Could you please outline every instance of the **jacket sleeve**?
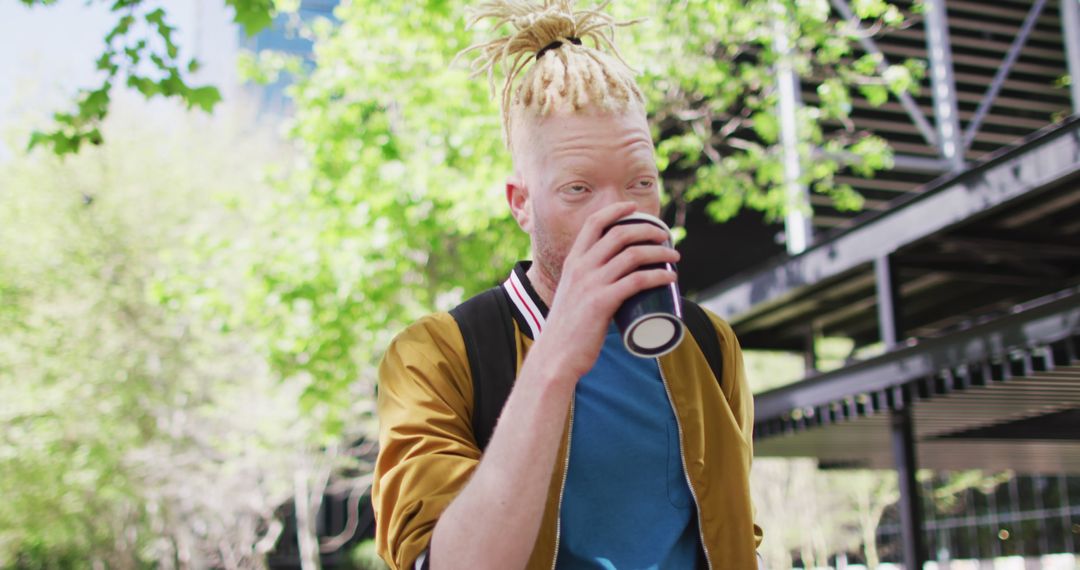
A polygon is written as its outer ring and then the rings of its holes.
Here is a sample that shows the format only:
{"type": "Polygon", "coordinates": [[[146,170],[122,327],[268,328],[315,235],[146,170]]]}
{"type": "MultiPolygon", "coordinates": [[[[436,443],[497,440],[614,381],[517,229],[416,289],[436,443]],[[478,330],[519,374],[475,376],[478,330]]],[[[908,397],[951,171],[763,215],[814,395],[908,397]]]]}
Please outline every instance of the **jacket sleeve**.
{"type": "Polygon", "coordinates": [[[421,319],[397,336],[390,345],[380,365],[377,404],[380,449],[375,465],[372,498],[376,519],[376,541],[379,554],[394,570],[408,570],[428,547],[437,519],[467,482],[480,459],[471,424],[473,393],[463,341],[459,330],[449,313],[438,313],[421,319]]]}
{"type": "MultiPolygon", "coordinates": [[[[711,312],[707,311],[716,328],[720,341],[722,358],[724,363],[722,385],[742,437],[746,443],[747,465],[751,464],[753,453],[753,436],[754,412],[753,395],[746,377],[742,350],[734,331],[728,323],[711,312]]],[[[755,522],[754,531],[756,546],[760,546],[763,536],[763,530],[755,522]]]]}

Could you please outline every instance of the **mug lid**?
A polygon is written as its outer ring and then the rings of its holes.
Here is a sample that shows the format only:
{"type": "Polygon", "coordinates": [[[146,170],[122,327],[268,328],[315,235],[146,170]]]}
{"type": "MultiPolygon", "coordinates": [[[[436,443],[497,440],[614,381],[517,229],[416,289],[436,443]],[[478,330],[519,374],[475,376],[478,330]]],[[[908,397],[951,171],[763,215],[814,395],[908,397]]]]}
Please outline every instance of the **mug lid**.
{"type": "Polygon", "coordinates": [[[643,316],[629,326],[624,339],[624,344],[631,353],[641,357],[657,357],[668,353],[680,344],[684,335],[684,328],[682,322],[674,316],[665,314],[653,314],[643,316]]]}

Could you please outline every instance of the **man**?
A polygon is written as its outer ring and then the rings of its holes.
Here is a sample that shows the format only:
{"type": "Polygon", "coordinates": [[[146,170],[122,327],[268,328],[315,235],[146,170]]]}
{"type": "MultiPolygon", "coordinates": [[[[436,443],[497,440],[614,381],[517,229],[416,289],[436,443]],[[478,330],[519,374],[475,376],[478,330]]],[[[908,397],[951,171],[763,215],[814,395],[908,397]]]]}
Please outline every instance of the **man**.
{"type": "Polygon", "coordinates": [[[473,410],[472,381],[461,332],[449,313],[428,315],[397,336],[380,366],[380,447],[373,490],[379,552],[393,568],[684,568],[753,569],[760,532],[752,521],[748,477],[751,454],[752,399],[744,377],[740,348],[729,326],[713,316],[724,364],[723,378],[716,379],[690,334],[676,350],[656,360],[629,355],[611,323],[619,304],[635,293],[676,281],[673,271],[638,268],[679,260],[676,250],[660,245],[668,235],[650,224],[622,225],[604,233],[613,222],[635,211],[659,215],[659,179],[641,93],[622,60],[582,44],[585,38],[606,46],[615,22],[597,10],[573,11],[571,0],[501,0],[482,4],[476,17],[512,23],[516,33],[478,46],[480,72],[506,61],[514,62],[503,91],[504,127],[515,167],[505,189],[512,215],[531,238],[534,261],[517,265],[503,286],[513,307],[519,360],[516,380],[487,447],[481,453],[470,422],[473,410]],[[524,55],[534,62],[513,89],[524,55]]]}

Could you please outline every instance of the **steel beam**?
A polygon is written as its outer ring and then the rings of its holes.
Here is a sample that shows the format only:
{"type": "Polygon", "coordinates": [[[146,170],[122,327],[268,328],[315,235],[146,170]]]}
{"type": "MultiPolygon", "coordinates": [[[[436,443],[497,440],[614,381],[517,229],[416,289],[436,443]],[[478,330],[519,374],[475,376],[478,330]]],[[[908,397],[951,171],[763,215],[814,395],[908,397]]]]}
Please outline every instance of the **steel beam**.
{"type": "Polygon", "coordinates": [[[830,405],[854,394],[888,392],[914,381],[935,376],[943,371],[968,363],[987,362],[993,358],[1005,356],[1012,348],[1051,345],[1080,333],[1080,290],[1074,289],[1071,295],[939,338],[925,340],[914,346],[904,346],[880,356],[853,364],[792,384],[755,395],[755,414],[757,423],[783,417],[795,409],[830,405]]]}
{"type": "Polygon", "coordinates": [[[912,414],[909,406],[904,405],[892,410],[890,419],[892,448],[894,463],[897,471],[900,494],[899,505],[904,566],[910,569],[922,569],[927,559],[922,527],[923,523],[923,516],[919,485],[916,477],[917,465],[912,414]]]}
{"type": "MultiPolygon", "coordinates": [[[[846,0],[830,0],[833,6],[850,24],[856,28],[856,35],[863,50],[878,57],[877,69],[879,73],[883,73],[889,66],[888,60],[875,41],[859,28],[859,19],[855,15],[846,0]]],[[[905,91],[897,95],[901,104],[924,139],[930,146],[939,147],[938,138],[933,128],[921,108],[909,92],[905,91]]]]}
{"type": "Polygon", "coordinates": [[[931,77],[932,91],[940,154],[948,162],[954,172],[962,171],[965,166],[959,121],[959,116],[945,0],[925,0],[925,25],[931,77]]]}
{"type": "Polygon", "coordinates": [[[962,175],[940,180],[918,196],[894,207],[888,212],[817,244],[796,257],[780,259],[754,273],[738,277],[703,293],[699,302],[739,328],[739,323],[767,311],[791,298],[815,283],[850,272],[873,262],[884,251],[895,251],[1016,198],[1048,186],[1080,171],[1080,118],[1075,118],[1065,124],[1040,134],[1023,145],[1008,150],[962,175]]]}
{"type": "Polygon", "coordinates": [[[1061,0],[1061,14],[1063,35],[1070,79],[1070,90],[1073,110],[1073,114],[1080,113],[1080,0],[1061,0]]]}
{"type": "Polygon", "coordinates": [[[949,163],[941,159],[936,159],[910,155],[898,154],[893,156],[893,171],[925,173],[928,174],[942,174],[948,172],[950,168],[949,163]]]}
{"type": "Polygon", "coordinates": [[[806,250],[813,238],[812,215],[808,188],[800,182],[802,175],[800,158],[797,113],[801,105],[799,79],[791,64],[792,51],[790,46],[788,29],[790,18],[784,5],[777,2],[774,24],[774,43],[778,56],[776,67],[779,101],[780,134],[783,157],[785,190],[786,194],[785,237],[787,253],[796,255],[806,250]]]}
{"type": "Polygon", "coordinates": [[[1026,42],[1045,6],[1047,0],[1036,0],[1024,21],[1019,32],[1002,62],[968,126],[963,137],[963,150],[969,149],[983,121],[990,110],[1026,42]]]}
{"type": "MultiPolygon", "coordinates": [[[[944,159],[904,154],[893,154],[893,166],[888,170],[898,172],[908,172],[930,174],[943,174],[950,171],[950,164],[944,159]]],[[[834,160],[844,165],[854,165],[861,164],[862,158],[852,153],[827,153],[815,148],[812,152],[814,158],[822,158],[834,160]]]]}

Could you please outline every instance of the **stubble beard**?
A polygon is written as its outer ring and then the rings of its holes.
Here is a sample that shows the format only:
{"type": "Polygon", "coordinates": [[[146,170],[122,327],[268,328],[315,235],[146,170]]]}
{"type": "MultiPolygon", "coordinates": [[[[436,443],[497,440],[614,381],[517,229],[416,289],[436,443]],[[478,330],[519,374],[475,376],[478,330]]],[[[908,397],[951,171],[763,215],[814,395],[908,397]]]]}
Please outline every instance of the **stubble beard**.
{"type": "Polygon", "coordinates": [[[556,241],[551,239],[551,234],[538,226],[533,236],[533,262],[542,275],[548,280],[544,287],[550,288],[553,296],[561,280],[562,271],[568,252],[568,247],[560,247],[556,241]]]}

